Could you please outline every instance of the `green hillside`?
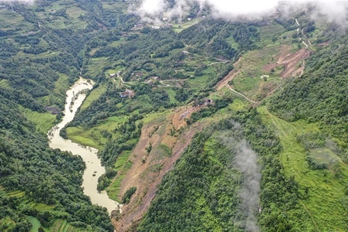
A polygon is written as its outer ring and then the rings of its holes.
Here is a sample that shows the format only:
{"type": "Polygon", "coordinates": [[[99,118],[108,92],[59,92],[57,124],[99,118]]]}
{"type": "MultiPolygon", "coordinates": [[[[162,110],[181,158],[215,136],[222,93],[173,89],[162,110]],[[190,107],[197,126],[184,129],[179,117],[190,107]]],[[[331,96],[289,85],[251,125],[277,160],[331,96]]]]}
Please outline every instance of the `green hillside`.
{"type": "MultiPolygon", "coordinates": [[[[0,231],[113,231],[112,225],[105,209],[92,205],[88,197],[84,195],[80,186],[82,182],[82,172],[85,166],[81,158],[68,153],[49,149],[46,134],[51,127],[61,119],[61,114],[55,115],[62,110],[65,100],[65,93],[69,86],[79,77],[80,61],[77,54],[84,48],[85,42],[95,35],[100,28],[95,23],[100,19],[89,19],[88,23],[82,16],[94,13],[95,3],[69,1],[38,1],[33,5],[28,5],[12,3],[2,3],[0,10],[1,25],[0,30],[1,43],[0,50],[0,147],[0,212],[0,231]]],[[[97,14],[107,17],[106,12],[97,14]]]]}
{"type": "Polygon", "coordinates": [[[162,20],[159,28],[149,20],[145,22],[129,8],[138,1],[104,0],[38,0],[33,4],[6,2],[0,6],[0,231],[142,231],[347,231],[348,197],[348,90],[346,86],[348,70],[348,37],[337,25],[320,20],[315,21],[305,12],[294,13],[288,17],[276,15],[255,20],[240,19],[232,21],[209,16],[210,9],[192,3],[189,18],[162,20]],[[110,198],[125,203],[122,212],[114,211],[110,218],[106,209],[92,204],[81,188],[83,171],[86,166],[80,157],[48,147],[47,131],[62,119],[67,89],[81,76],[95,81],[94,88],[90,91],[73,121],[60,132],[62,136],[80,144],[97,148],[99,157],[107,172],[99,178],[98,191],[106,190],[110,198]]]}

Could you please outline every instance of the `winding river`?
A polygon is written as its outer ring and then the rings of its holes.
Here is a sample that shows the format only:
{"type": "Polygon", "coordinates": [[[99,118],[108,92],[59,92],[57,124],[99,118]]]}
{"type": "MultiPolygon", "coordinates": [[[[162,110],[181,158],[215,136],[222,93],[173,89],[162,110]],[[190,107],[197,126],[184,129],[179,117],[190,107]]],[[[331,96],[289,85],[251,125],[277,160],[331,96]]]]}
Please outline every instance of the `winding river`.
{"type": "Polygon", "coordinates": [[[65,139],[60,136],[61,129],[73,120],[78,109],[81,105],[86,97],[85,91],[93,89],[93,83],[82,78],[80,78],[66,93],[67,97],[65,107],[64,116],[62,121],[51,129],[48,133],[49,142],[49,146],[54,149],[59,149],[63,151],[68,151],[75,155],[80,155],[85,163],[87,165],[83,175],[83,182],[82,186],[84,190],[84,194],[90,197],[92,203],[107,208],[110,215],[112,210],[120,209],[121,205],[115,201],[111,200],[108,196],[105,191],[99,192],[97,190],[98,177],[105,173],[105,169],[102,165],[97,155],[98,150],[94,148],[81,145],[65,139]]]}

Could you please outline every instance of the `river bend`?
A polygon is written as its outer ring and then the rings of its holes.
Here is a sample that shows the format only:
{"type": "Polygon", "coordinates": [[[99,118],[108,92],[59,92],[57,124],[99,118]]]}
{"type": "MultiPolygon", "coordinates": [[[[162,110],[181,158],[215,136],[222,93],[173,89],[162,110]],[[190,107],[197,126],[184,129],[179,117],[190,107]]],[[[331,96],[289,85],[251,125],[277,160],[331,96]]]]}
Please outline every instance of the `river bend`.
{"type": "Polygon", "coordinates": [[[64,116],[61,122],[53,127],[48,133],[48,137],[50,142],[49,145],[52,148],[70,152],[75,155],[80,155],[85,163],[87,165],[83,175],[83,182],[82,186],[84,190],[84,194],[90,197],[92,203],[107,208],[109,214],[116,209],[120,209],[121,205],[109,198],[105,191],[99,192],[97,190],[98,178],[105,173],[105,168],[101,164],[100,160],[97,155],[98,150],[91,147],[81,145],[65,139],[60,136],[60,130],[73,120],[78,109],[81,105],[86,97],[86,90],[91,90],[93,87],[93,83],[82,78],[80,78],[66,93],[66,101],[64,113],[64,116]]]}

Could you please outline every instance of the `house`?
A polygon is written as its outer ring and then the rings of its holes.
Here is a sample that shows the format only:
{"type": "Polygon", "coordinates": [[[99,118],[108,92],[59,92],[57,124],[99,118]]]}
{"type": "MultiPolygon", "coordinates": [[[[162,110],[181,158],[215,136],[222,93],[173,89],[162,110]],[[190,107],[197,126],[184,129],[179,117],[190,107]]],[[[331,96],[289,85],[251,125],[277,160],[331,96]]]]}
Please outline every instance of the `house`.
{"type": "Polygon", "coordinates": [[[115,77],[116,75],[116,73],[112,73],[108,75],[111,77],[115,77]]]}
{"type": "Polygon", "coordinates": [[[269,75],[261,75],[261,77],[260,78],[266,81],[269,77],[269,75]]]}
{"type": "Polygon", "coordinates": [[[210,105],[214,105],[214,101],[210,99],[205,99],[203,104],[206,106],[210,105]]]}
{"type": "Polygon", "coordinates": [[[132,90],[126,89],[126,91],[125,92],[121,92],[120,95],[121,98],[128,98],[126,97],[131,98],[135,96],[135,92],[132,90]]]}
{"type": "Polygon", "coordinates": [[[154,85],[153,84],[160,80],[160,77],[156,76],[153,76],[151,77],[147,80],[144,82],[150,85],[154,85]]]}
{"type": "Polygon", "coordinates": [[[143,76],[142,72],[138,72],[134,74],[138,77],[142,77],[143,76]]]}

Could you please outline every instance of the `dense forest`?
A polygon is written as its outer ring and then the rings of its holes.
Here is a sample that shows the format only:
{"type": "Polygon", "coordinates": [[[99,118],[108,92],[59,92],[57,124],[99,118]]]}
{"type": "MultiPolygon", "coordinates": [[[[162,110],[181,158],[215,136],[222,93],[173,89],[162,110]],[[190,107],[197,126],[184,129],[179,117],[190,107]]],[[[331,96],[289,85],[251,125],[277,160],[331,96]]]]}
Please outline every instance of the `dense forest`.
{"type": "MultiPolygon", "coordinates": [[[[348,67],[345,61],[348,56],[348,51],[345,45],[348,41],[344,38],[334,42],[327,47],[322,49],[311,57],[308,61],[308,72],[301,78],[286,86],[286,91],[271,100],[270,109],[286,120],[293,121],[304,119],[310,123],[319,122],[321,127],[326,130],[328,135],[332,135],[343,140],[343,147],[346,148],[348,140],[347,135],[347,115],[348,111],[347,104],[347,89],[344,84],[347,80],[347,73],[348,67]]],[[[348,160],[344,153],[344,160],[348,160]]]]}
{"type": "Polygon", "coordinates": [[[26,119],[14,102],[1,96],[1,108],[0,153],[1,157],[0,167],[1,179],[0,177],[1,192],[1,218],[5,219],[0,226],[2,231],[6,230],[21,231],[27,231],[32,227],[25,216],[32,216],[38,218],[42,226],[46,227],[50,227],[56,219],[61,219],[66,220],[74,226],[91,230],[96,230],[113,231],[112,226],[109,220],[106,210],[96,206],[92,206],[89,199],[84,195],[80,186],[82,182],[82,177],[81,173],[85,167],[82,159],[71,154],[49,149],[46,137],[42,134],[35,132],[35,126],[26,119]],[[41,204],[45,207],[38,208],[37,204],[41,204]]]}
{"type": "MultiPolygon", "coordinates": [[[[0,203],[1,210],[0,223],[0,231],[30,231],[34,221],[38,221],[40,226],[39,231],[50,231],[61,224],[73,231],[114,231],[113,227],[106,209],[92,204],[89,198],[85,196],[81,187],[82,181],[82,175],[85,165],[79,156],[74,156],[70,153],[53,150],[48,147],[47,130],[63,115],[59,114],[57,118],[46,111],[56,114],[61,111],[65,102],[65,91],[78,77],[81,64],[78,56],[84,45],[98,30],[94,25],[98,19],[90,19],[86,28],[82,30],[65,27],[57,27],[51,24],[55,17],[69,18],[64,9],[49,13],[45,20],[39,12],[45,12],[54,1],[38,1],[34,10],[29,6],[21,4],[4,4],[0,11],[1,18],[0,79],[0,203]],[[15,19],[21,20],[20,25],[6,23],[15,19]]],[[[88,1],[84,2],[75,2],[91,14],[94,10],[95,4],[88,1]]]]}

